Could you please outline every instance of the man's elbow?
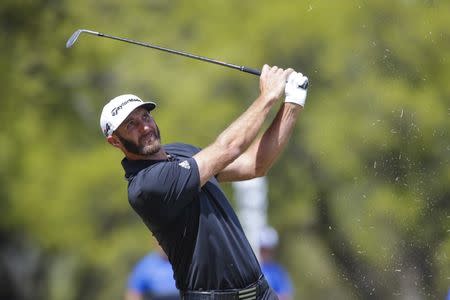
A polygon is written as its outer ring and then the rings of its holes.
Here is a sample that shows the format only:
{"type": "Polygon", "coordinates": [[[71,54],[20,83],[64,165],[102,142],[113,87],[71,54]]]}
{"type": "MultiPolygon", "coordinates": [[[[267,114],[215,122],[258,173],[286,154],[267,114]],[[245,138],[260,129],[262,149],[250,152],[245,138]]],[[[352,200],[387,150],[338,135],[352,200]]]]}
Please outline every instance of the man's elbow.
{"type": "Polygon", "coordinates": [[[242,154],[245,150],[240,143],[234,142],[235,141],[229,142],[223,141],[223,140],[219,138],[214,144],[216,147],[217,151],[222,153],[222,155],[221,155],[226,162],[227,160],[227,164],[231,163],[233,161],[242,154]]]}
{"type": "Polygon", "coordinates": [[[260,164],[257,164],[254,169],[254,178],[266,176],[268,172],[269,169],[268,166],[260,164]]]}

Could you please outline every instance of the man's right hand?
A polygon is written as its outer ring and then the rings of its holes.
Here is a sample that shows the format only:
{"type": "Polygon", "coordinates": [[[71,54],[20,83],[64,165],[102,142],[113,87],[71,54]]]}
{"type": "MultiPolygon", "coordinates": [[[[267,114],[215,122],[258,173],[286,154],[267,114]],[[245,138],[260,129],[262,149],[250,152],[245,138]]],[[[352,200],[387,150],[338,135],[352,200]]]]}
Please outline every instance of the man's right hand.
{"type": "Polygon", "coordinates": [[[283,95],[285,88],[288,76],[294,71],[291,67],[285,70],[276,66],[270,67],[266,64],[262,68],[260,79],[260,90],[261,96],[269,101],[274,102],[280,98],[283,95]]]}

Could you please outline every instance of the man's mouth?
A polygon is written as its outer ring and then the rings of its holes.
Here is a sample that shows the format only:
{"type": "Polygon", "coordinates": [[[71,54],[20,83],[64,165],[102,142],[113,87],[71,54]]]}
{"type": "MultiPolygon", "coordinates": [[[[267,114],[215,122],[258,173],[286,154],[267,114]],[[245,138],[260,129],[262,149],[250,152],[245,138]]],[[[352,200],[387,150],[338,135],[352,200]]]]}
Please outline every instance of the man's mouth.
{"type": "Polygon", "coordinates": [[[140,141],[142,142],[140,143],[146,143],[154,141],[156,138],[156,134],[153,132],[149,132],[149,133],[141,137],[140,141]]]}

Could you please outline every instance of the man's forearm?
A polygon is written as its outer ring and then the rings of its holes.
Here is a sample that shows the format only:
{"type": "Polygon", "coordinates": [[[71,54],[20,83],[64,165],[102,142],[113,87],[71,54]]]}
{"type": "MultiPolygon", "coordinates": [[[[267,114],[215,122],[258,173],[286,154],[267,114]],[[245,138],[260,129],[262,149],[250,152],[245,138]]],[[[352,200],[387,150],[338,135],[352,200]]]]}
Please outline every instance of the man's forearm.
{"type": "Polygon", "coordinates": [[[200,179],[201,186],[208,181],[211,177],[216,175],[236,160],[249,146],[256,137],[273,104],[280,98],[285,89],[287,77],[293,72],[293,68],[284,70],[275,66],[271,67],[264,65],[260,78],[260,95],[244,113],[226,129],[219,136],[214,143],[198,153],[193,157],[197,163],[200,179]]]}
{"type": "Polygon", "coordinates": [[[219,135],[215,142],[206,148],[194,157],[198,164],[204,164],[202,167],[203,171],[200,175],[201,185],[205,182],[212,176],[218,173],[243,153],[249,146],[256,137],[263,123],[269,112],[273,102],[265,99],[258,99],[237,119],[219,135]]]}
{"type": "Polygon", "coordinates": [[[261,176],[265,175],[282,152],[290,138],[296,123],[299,114],[302,109],[302,107],[298,105],[290,103],[284,103],[279,110],[275,118],[271,124],[261,137],[257,139],[249,148],[244,155],[253,161],[253,165],[255,176],[261,176]]]}
{"type": "Polygon", "coordinates": [[[237,119],[226,129],[219,135],[215,142],[220,147],[231,149],[238,156],[232,155],[234,156],[233,160],[243,153],[255,139],[272,106],[268,101],[257,100],[237,119]]]}
{"type": "Polygon", "coordinates": [[[298,105],[290,103],[283,103],[276,116],[264,134],[256,139],[246,151],[218,174],[218,180],[224,182],[245,180],[263,176],[265,175],[284,149],[291,135],[297,119],[302,107],[298,105]]]}

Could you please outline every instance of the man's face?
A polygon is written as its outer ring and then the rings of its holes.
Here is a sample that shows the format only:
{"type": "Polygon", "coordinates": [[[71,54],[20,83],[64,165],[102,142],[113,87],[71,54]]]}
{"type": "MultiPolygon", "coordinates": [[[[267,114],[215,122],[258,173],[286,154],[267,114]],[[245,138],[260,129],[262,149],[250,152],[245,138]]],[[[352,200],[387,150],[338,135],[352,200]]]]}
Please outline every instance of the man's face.
{"type": "Polygon", "coordinates": [[[129,115],[114,133],[118,138],[122,144],[123,148],[128,152],[136,155],[149,156],[155,154],[161,149],[160,131],[149,112],[149,111],[144,108],[138,108],[129,115]]]}

